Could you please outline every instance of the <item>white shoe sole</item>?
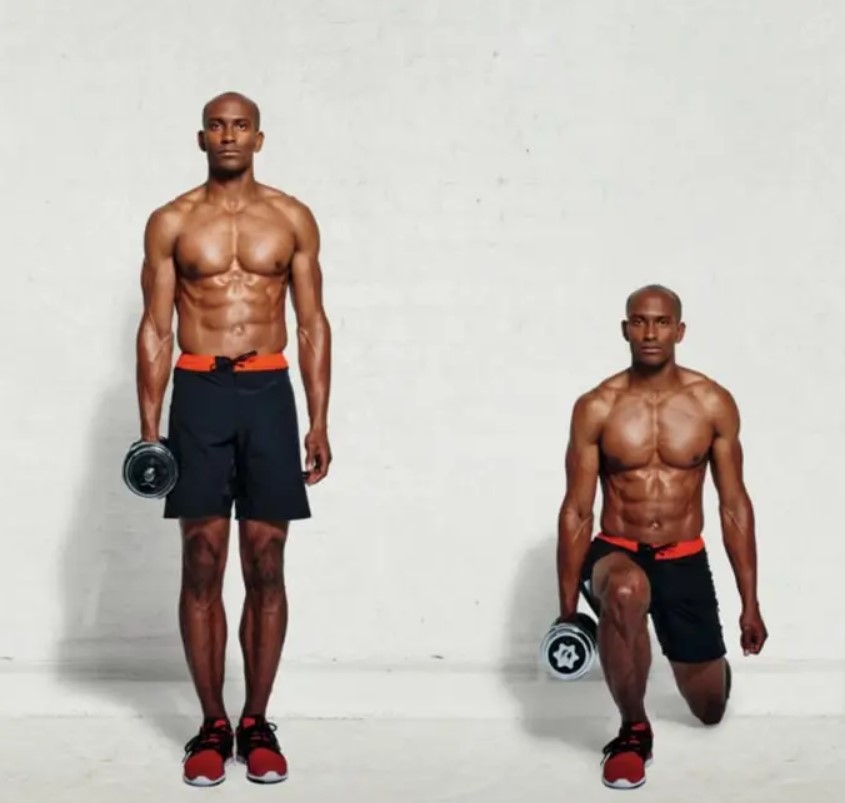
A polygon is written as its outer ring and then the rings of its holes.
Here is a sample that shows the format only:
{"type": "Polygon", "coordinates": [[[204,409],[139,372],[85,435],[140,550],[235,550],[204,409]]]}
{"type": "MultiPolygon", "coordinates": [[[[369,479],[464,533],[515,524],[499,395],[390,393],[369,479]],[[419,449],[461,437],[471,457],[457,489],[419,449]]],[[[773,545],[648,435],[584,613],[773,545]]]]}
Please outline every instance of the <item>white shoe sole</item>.
{"type": "MultiPolygon", "coordinates": [[[[282,775],[275,772],[270,772],[260,776],[251,774],[247,771],[246,775],[247,779],[254,783],[263,784],[270,784],[283,782],[288,778],[288,774],[286,773],[282,775]]],[[[237,762],[246,766],[245,760],[238,756],[237,762]]]]}

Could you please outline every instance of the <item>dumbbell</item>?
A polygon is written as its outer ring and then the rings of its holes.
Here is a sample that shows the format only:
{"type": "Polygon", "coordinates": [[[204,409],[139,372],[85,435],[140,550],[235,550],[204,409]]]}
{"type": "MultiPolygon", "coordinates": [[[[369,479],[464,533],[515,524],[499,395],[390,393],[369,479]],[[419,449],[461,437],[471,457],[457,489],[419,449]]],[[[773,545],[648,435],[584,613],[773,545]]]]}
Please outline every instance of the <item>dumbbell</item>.
{"type": "Polygon", "coordinates": [[[162,498],[172,490],[178,479],[179,474],[177,461],[164,439],[158,442],[137,441],[131,445],[123,462],[123,478],[126,485],[136,495],[146,498],[162,498]]]}
{"type": "Polygon", "coordinates": [[[574,621],[555,622],[547,632],[541,643],[540,659],[546,670],[553,678],[563,680],[577,680],[588,672],[594,664],[597,656],[597,622],[587,613],[579,612],[574,621]]]}

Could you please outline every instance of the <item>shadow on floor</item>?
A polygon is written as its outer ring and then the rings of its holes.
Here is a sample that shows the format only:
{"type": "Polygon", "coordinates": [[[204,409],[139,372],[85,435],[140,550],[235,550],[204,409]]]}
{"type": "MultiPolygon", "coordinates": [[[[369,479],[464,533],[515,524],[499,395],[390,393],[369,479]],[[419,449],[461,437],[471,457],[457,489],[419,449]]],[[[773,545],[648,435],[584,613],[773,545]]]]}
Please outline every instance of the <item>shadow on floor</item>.
{"type": "Polygon", "coordinates": [[[177,607],[181,556],[177,524],[162,519],[163,502],[134,497],[123,484],[120,467],[130,443],[137,438],[138,422],[133,360],[127,361],[118,379],[103,393],[91,426],[88,453],[79,457],[80,474],[75,478],[77,504],[67,529],[59,585],[63,619],[62,635],[56,651],[59,679],[81,690],[104,697],[151,721],[163,735],[182,746],[189,736],[181,717],[199,717],[199,710],[190,681],[178,633],[177,607]]]}

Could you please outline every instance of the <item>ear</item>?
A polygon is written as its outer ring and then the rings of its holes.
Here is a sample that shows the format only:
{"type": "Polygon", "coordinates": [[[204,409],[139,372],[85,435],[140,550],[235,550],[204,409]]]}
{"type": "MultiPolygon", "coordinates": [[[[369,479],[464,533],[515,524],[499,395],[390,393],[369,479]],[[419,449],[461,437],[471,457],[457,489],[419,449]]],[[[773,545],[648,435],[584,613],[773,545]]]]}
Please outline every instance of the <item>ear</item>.
{"type": "Polygon", "coordinates": [[[204,132],[200,130],[197,135],[198,146],[202,152],[207,152],[207,147],[205,139],[204,132]]]}
{"type": "Polygon", "coordinates": [[[256,153],[260,152],[263,146],[264,140],[264,136],[263,132],[258,132],[256,136],[256,143],[254,148],[254,152],[256,153]]]}
{"type": "Polygon", "coordinates": [[[627,329],[627,320],[622,320],[621,323],[621,329],[623,337],[626,342],[630,342],[627,329]]]}
{"type": "Polygon", "coordinates": [[[678,334],[676,338],[676,343],[680,343],[683,339],[685,334],[686,326],[685,328],[685,323],[681,322],[678,327],[678,334]]]}

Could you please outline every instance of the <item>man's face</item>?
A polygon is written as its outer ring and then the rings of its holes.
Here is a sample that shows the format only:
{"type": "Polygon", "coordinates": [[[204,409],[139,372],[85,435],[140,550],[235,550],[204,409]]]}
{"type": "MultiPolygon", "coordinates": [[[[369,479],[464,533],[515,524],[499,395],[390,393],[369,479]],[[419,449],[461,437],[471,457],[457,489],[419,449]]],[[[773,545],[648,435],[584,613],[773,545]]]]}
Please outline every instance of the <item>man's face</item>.
{"type": "Polygon", "coordinates": [[[622,324],[623,335],[630,345],[633,364],[657,369],[675,358],[675,344],[682,342],[686,326],[678,320],[676,309],[672,299],[661,293],[644,293],[635,297],[629,309],[627,318],[622,324]]]}
{"type": "Polygon", "coordinates": [[[263,134],[257,130],[252,109],[249,104],[235,98],[215,101],[206,112],[203,129],[198,135],[200,148],[206,152],[210,168],[216,172],[235,174],[242,172],[251,166],[254,154],[260,151],[263,141],[263,134]]]}

